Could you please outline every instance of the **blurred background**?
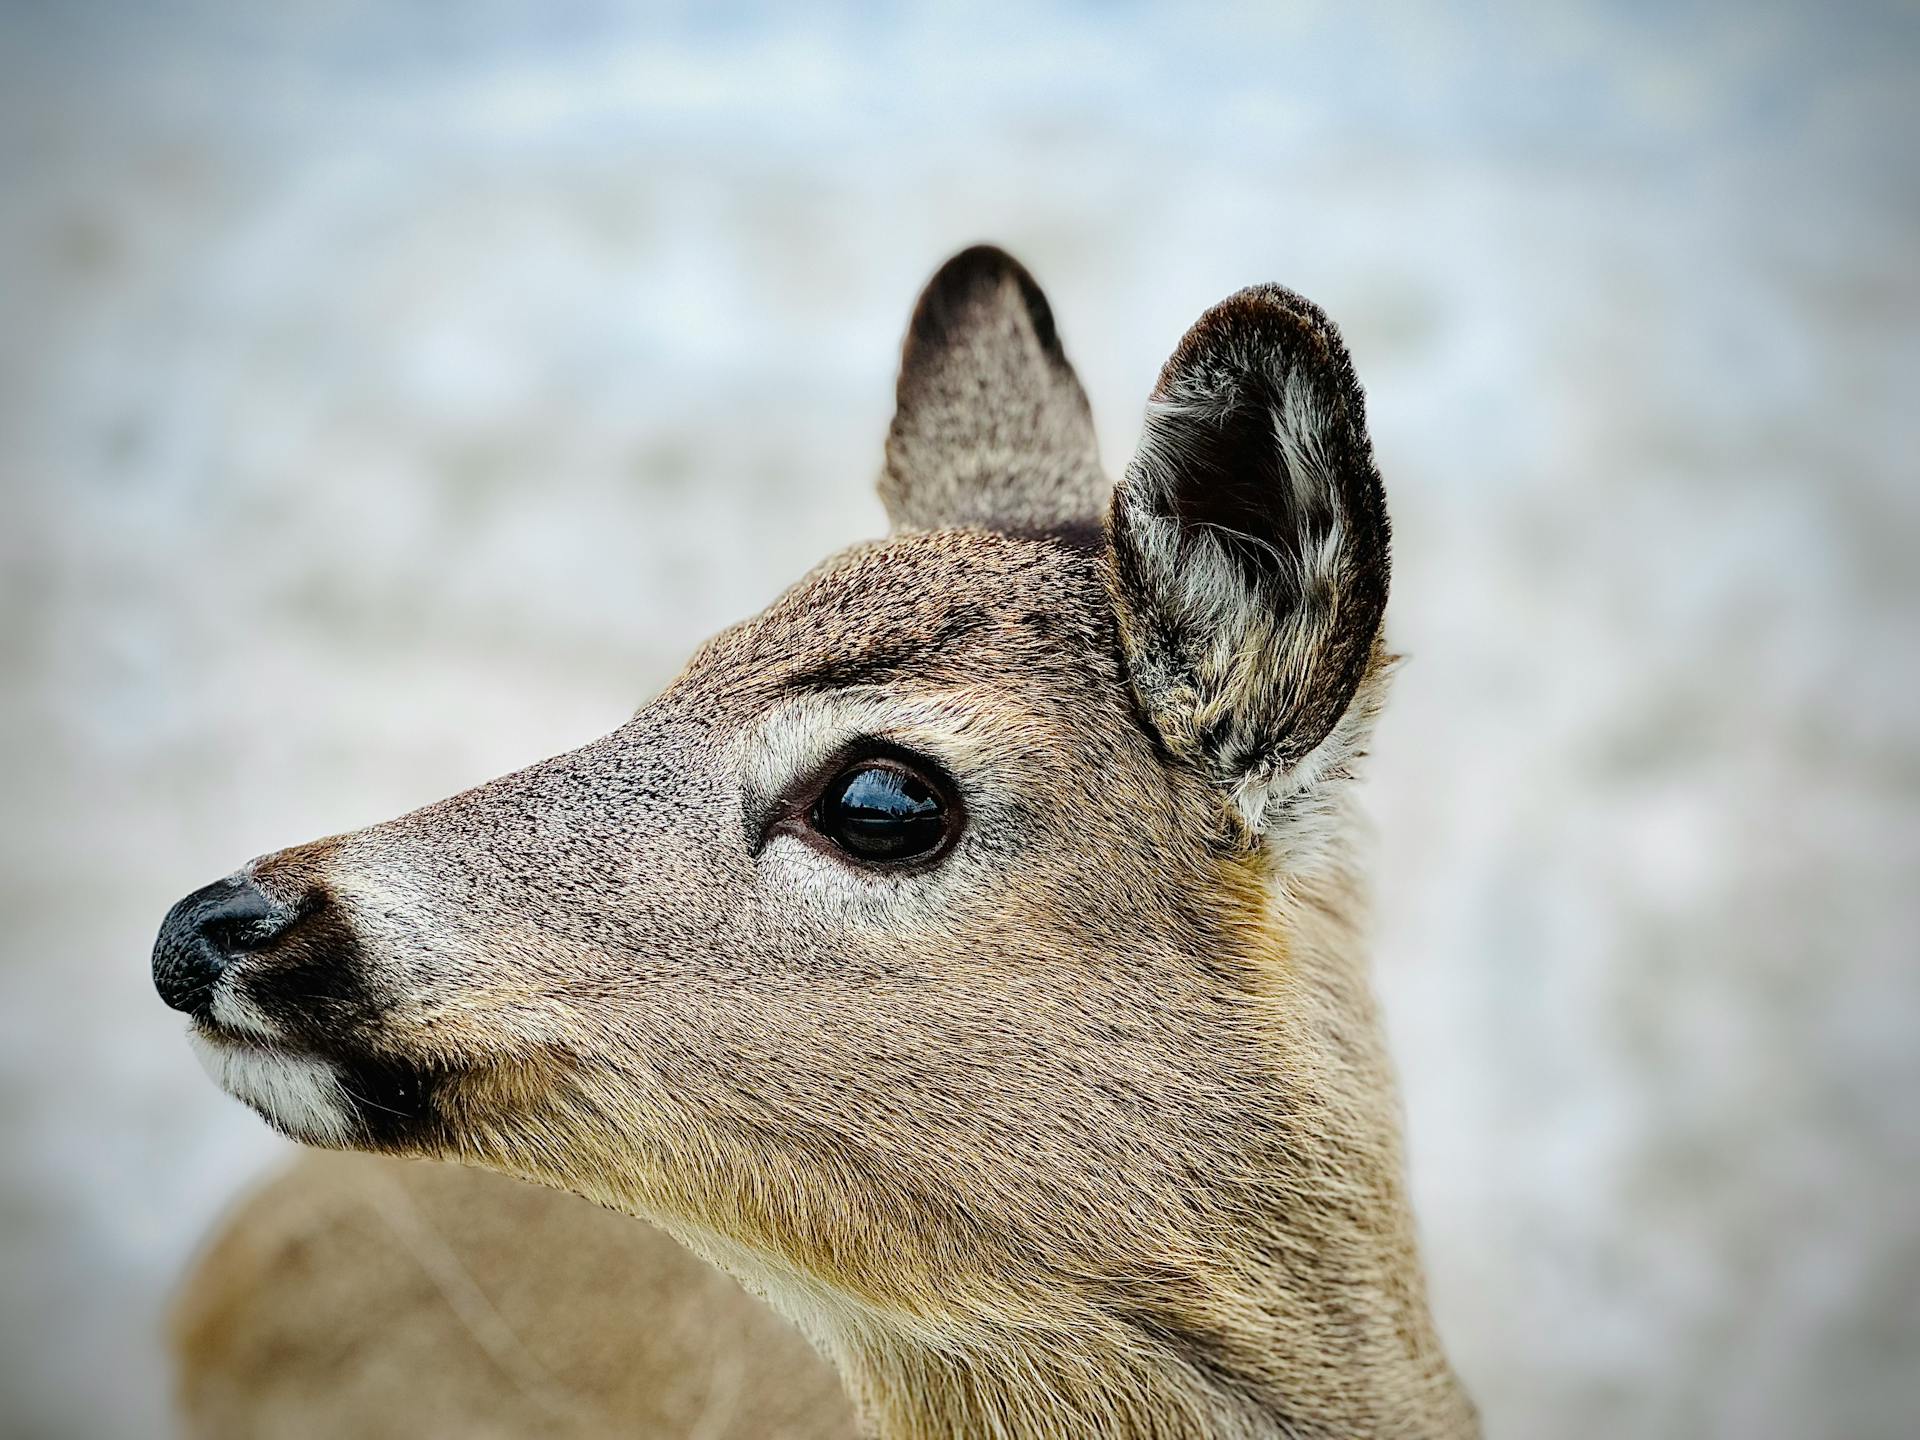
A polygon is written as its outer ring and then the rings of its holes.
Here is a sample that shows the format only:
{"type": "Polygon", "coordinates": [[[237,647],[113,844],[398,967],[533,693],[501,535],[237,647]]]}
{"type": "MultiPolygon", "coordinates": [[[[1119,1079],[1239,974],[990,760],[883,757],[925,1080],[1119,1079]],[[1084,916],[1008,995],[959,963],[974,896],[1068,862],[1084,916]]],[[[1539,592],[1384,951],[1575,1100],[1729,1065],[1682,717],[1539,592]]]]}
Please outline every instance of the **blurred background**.
{"type": "Polygon", "coordinates": [[[763,6],[3,3],[0,14],[0,832],[0,1431],[41,1438],[164,1434],[158,1314],[196,1240],[281,1143],[203,1078],[146,978],[152,932],[172,899],[263,850],[375,821],[610,730],[711,630],[753,611],[825,553],[883,526],[872,492],[900,333],[917,286],[950,250],[985,237],[1013,248],[1047,287],[1117,469],[1160,361],[1202,307],[1250,281],[1277,279],[1319,300],[1345,328],[1366,386],[1398,531],[1393,638],[1410,655],[1377,750],[1379,982],[1405,1083],[1413,1177],[1441,1328],[1496,1437],[1911,1437],[1920,1427],[1920,758],[1914,642],[1920,611],[1920,12],[1911,5],[1614,5],[1206,7],[958,4],[915,13],[763,6]]]}

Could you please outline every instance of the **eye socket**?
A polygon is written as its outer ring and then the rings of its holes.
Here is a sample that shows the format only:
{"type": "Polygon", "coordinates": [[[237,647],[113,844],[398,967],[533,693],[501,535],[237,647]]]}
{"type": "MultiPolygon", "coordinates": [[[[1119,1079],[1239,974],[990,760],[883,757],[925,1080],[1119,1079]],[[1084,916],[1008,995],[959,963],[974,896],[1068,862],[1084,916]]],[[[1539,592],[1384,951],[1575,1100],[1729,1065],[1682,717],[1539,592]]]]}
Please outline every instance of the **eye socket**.
{"type": "Polygon", "coordinates": [[[809,817],[814,828],[848,855],[866,862],[899,863],[927,858],[945,846],[956,829],[955,809],[939,786],[911,766],[890,758],[869,758],[851,765],[826,786],[809,817]]]}

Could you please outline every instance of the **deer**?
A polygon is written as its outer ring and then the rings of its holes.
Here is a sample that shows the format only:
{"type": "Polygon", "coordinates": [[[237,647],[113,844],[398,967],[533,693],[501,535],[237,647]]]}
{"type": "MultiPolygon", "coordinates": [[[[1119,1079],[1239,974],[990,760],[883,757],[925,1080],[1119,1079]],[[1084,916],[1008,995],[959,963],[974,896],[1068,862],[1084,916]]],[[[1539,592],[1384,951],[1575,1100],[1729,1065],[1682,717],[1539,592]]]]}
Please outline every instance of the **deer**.
{"type": "MultiPolygon", "coordinates": [[[[1139,448],[1116,484],[1101,467],[1089,405],[1033,276],[1004,251],[980,245],[943,264],[911,312],[878,486],[890,531],[828,558],[761,613],[708,639],[667,687],[603,739],[381,824],[269,854],[177,902],[157,935],[152,978],[216,1082],[303,1145],[470,1167],[594,1202],[549,1224],[528,1186],[397,1179],[412,1218],[511,1212],[558,1246],[569,1233],[663,1235],[608,1263],[639,1305],[664,1306],[709,1263],[744,1286],[686,1311],[752,1365],[791,1337],[741,1307],[769,1304],[825,1362],[776,1355],[781,1383],[821,1392],[820,1423],[878,1439],[1475,1437],[1479,1422],[1433,1324],[1404,1174],[1398,1097],[1369,978],[1360,777],[1396,659],[1384,639],[1391,528],[1355,371],[1339,332],[1316,305],[1275,284],[1245,289],[1203,313],[1170,355],[1148,400],[1139,448]]],[[[365,1238],[342,1201],[290,1219],[302,1194],[355,1183],[309,1168],[239,1215],[189,1283],[181,1330],[187,1393],[216,1395],[233,1417],[272,1366],[235,1334],[308,1303],[281,1285],[296,1255],[316,1286],[365,1238]]],[[[491,1360],[536,1387],[551,1375],[484,1292],[539,1258],[502,1239],[443,1285],[507,1326],[491,1360]]],[[[636,1344],[635,1367],[706,1364],[695,1346],[641,1337],[644,1316],[611,1329],[636,1344]]],[[[682,1414],[677,1433],[816,1433],[796,1414],[737,1431],[682,1414]]],[[[434,1359],[416,1346],[409,1383],[432,1389],[434,1359]]],[[[345,1324],[350,1298],[311,1302],[345,1324]]]]}

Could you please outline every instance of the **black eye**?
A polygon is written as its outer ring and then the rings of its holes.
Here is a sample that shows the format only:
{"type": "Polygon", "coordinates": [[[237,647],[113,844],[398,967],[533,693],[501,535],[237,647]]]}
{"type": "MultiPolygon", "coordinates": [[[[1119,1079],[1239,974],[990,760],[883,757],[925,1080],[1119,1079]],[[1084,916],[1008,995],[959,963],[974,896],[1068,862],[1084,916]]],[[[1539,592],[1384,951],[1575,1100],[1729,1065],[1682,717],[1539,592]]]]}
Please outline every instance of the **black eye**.
{"type": "Polygon", "coordinates": [[[823,792],[811,819],[816,829],[853,857],[869,861],[896,862],[923,858],[937,851],[947,840],[952,828],[952,809],[939,789],[927,778],[902,763],[887,759],[860,761],[832,781],[823,792]]]}

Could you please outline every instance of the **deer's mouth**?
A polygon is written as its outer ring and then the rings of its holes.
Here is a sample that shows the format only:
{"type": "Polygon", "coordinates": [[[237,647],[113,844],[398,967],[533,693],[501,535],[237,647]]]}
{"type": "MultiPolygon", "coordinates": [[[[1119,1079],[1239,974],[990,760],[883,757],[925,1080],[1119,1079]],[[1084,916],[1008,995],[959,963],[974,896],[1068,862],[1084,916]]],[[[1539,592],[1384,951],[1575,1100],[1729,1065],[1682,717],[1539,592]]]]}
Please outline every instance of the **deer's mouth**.
{"type": "Polygon", "coordinates": [[[337,1070],[330,1062],[231,1034],[214,1024],[197,1023],[188,1034],[193,1051],[207,1073],[221,1088],[256,1111],[276,1129],[296,1140],[318,1145],[349,1146],[358,1138],[357,1116],[337,1070]]]}
{"type": "Polygon", "coordinates": [[[335,1148],[413,1149],[438,1124],[434,1097],[439,1081],[417,1067],[343,1049],[324,1051],[226,1024],[209,1016],[197,1018],[189,1030],[190,1045],[208,1075],[226,1092],[245,1103],[278,1131],[302,1143],[335,1148]]]}

